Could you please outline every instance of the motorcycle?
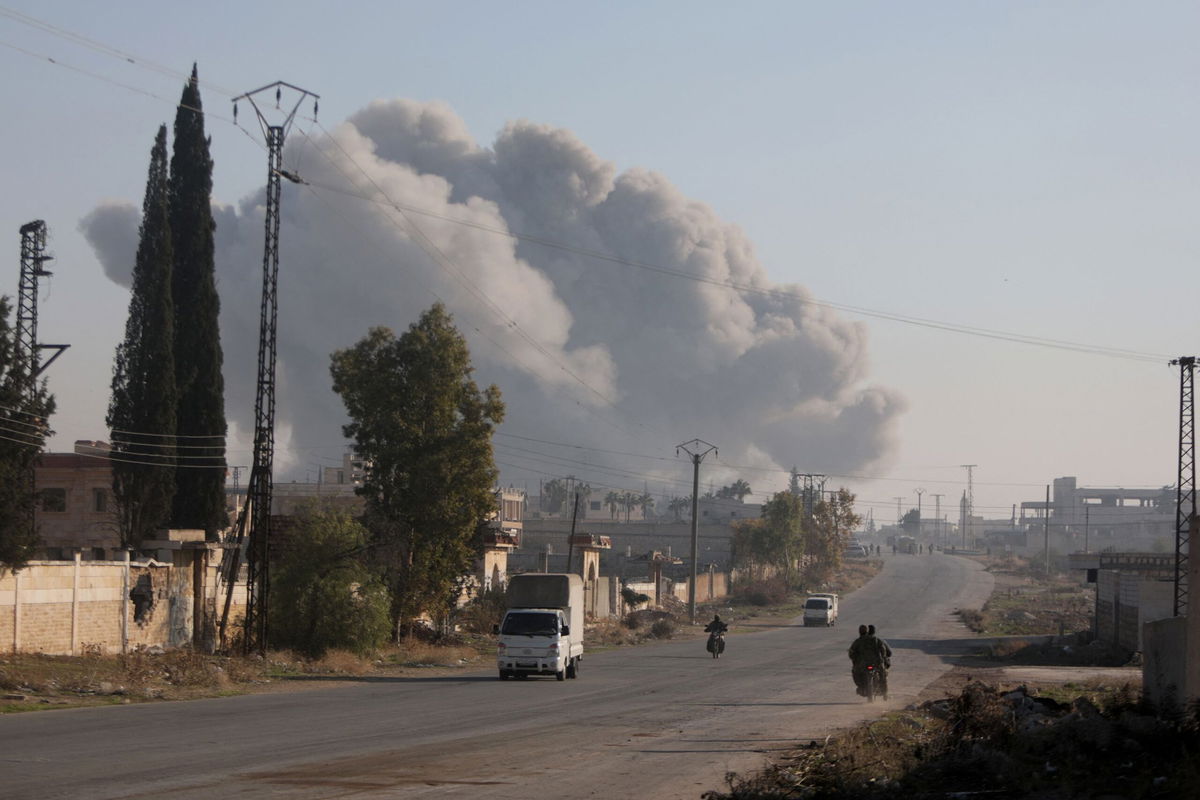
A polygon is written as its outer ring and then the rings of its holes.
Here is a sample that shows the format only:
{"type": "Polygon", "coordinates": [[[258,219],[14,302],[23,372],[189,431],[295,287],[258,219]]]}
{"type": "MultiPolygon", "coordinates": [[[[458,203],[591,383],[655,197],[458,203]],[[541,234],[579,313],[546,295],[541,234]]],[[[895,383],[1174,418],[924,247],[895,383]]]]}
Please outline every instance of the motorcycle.
{"type": "Polygon", "coordinates": [[[725,647],[724,631],[712,631],[709,635],[706,647],[707,651],[711,653],[714,659],[719,658],[725,647]]]}
{"type": "Polygon", "coordinates": [[[866,666],[865,692],[868,702],[872,702],[878,697],[885,701],[887,700],[886,677],[884,668],[876,665],[870,665],[866,666]]]}

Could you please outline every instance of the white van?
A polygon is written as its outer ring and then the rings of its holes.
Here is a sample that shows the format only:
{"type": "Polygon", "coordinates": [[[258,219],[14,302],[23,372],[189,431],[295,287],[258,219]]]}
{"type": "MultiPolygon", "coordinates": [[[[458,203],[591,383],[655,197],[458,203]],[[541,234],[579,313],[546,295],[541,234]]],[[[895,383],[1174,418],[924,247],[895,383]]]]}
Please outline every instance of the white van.
{"type": "Polygon", "coordinates": [[[828,627],[836,624],[838,613],[838,595],[831,593],[817,593],[811,595],[806,599],[803,616],[803,623],[805,627],[820,625],[828,627]]]}

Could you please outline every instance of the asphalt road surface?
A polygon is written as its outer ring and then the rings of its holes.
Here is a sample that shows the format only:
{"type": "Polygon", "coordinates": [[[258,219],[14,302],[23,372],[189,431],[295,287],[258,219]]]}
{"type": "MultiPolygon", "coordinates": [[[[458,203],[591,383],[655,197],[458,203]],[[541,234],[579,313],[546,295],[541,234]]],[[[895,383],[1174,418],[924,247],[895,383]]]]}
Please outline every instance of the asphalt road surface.
{"type": "Polygon", "coordinates": [[[961,646],[966,633],[953,615],[954,608],[979,608],[992,590],[992,576],[968,559],[938,554],[889,556],[879,577],[842,600],[839,624],[832,628],[786,627],[727,637],[727,652],[716,661],[705,652],[703,639],[599,652],[586,656],[577,680],[536,679],[500,682],[494,669],[445,677],[371,679],[329,690],[20,714],[0,717],[0,796],[15,798],[446,798],[699,798],[704,790],[723,787],[726,771],[748,772],[762,766],[771,754],[902,705],[950,667],[941,658],[961,646]],[[890,702],[869,704],[854,693],[846,652],[859,623],[875,623],[894,649],[890,702]]]}

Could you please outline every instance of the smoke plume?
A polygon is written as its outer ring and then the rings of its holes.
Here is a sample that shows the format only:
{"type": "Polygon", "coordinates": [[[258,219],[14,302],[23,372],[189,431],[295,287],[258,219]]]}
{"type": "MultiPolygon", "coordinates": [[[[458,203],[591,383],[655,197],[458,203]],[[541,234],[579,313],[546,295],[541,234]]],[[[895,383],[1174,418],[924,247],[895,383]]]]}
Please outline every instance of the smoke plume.
{"type": "MultiPolygon", "coordinates": [[[[390,100],[373,102],[326,136],[290,135],[283,162],[310,185],[284,183],[279,282],[277,417],[278,469],[302,475],[307,465],[336,458],[345,412],[330,388],[329,356],[380,324],[401,332],[438,298],[444,300],[470,343],[478,382],[499,384],[509,411],[501,432],[606,450],[673,456],[676,443],[698,437],[719,445],[723,463],[832,472],[859,470],[887,456],[903,401],[893,390],[868,385],[865,328],[811,302],[805,288],[771,284],[744,233],[652,171],[633,169],[619,174],[569,131],[523,121],[506,125],[489,148],[476,144],[459,118],[444,104],[390,100]],[[662,270],[691,274],[700,280],[673,278],[662,270]]],[[[252,429],[262,270],[264,190],[232,206],[214,206],[228,414],[244,449],[252,429]]],[[[497,454],[505,483],[588,470],[574,460],[632,473],[596,478],[593,483],[640,489],[647,473],[679,480],[685,466],[500,439],[497,454]],[[551,463],[514,446],[564,455],[570,461],[551,463]]],[[[80,223],[109,278],[128,286],[139,214],[134,206],[106,203],[80,223]]],[[[786,475],[742,474],[757,489],[782,488],[786,475]]]]}

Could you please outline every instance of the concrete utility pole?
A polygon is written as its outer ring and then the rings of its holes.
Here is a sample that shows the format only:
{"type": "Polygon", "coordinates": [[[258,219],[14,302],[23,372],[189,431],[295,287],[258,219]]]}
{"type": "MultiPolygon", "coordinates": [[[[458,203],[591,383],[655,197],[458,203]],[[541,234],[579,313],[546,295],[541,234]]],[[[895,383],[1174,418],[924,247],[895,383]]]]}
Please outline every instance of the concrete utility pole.
{"type": "Polygon", "coordinates": [[[899,526],[901,522],[901,504],[903,500],[903,497],[894,497],[896,504],[896,525],[899,526]]]}
{"type": "Polygon", "coordinates": [[[1089,542],[1090,512],[1090,504],[1085,504],[1085,547],[1084,552],[1086,555],[1089,551],[1089,542]]]}
{"type": "Polygon", "coordinates": [[[1044,513],[1044,567],[1045,573],[1048,577],[1050,571],[1049,548],[1048,544],[1049,532],[1050,506],[1050,486],[1046,485],[1046,499],[1044,513]]]}
{"type": "Polygon", "coordinates": [[[971,520],[973,516],[973,469],[979,465],[973,464],[960,465],[967,470],[967,484],[966,499],[965,522],[963,535],[964,547],[966,544],[967,529],[971,524],[971,520]]]}
{"type": "Polygon", "coordinates": [[[939,543],[944,548],[942,519],[940,511],[940,501],[944,494],[930,494],[935,500],[935,541],[939,543]]]}
{"type": "Polygon", "coordinates": [[[677,457],[681,450],[689,455],[694,466],[692,504],[691,545],[691,580],[689,586],[689,617],[692,624],[696,623],[696,583],[698,575],[697,565],[698,557],[698,509],[699,465],[710,451],[717,457],[717,450],[716,446],[699,439],[695,439],[677,446],[677,457]]]}
{"type": "Polygon", "coordinates": [[[921,525],[922,496],[927,490],[923,488],[918,488],[914,490],[918,497],[918,504],[917,508],[918,512],[917,529],[917,535],[920,536],[922,532],[921,525]]]}

